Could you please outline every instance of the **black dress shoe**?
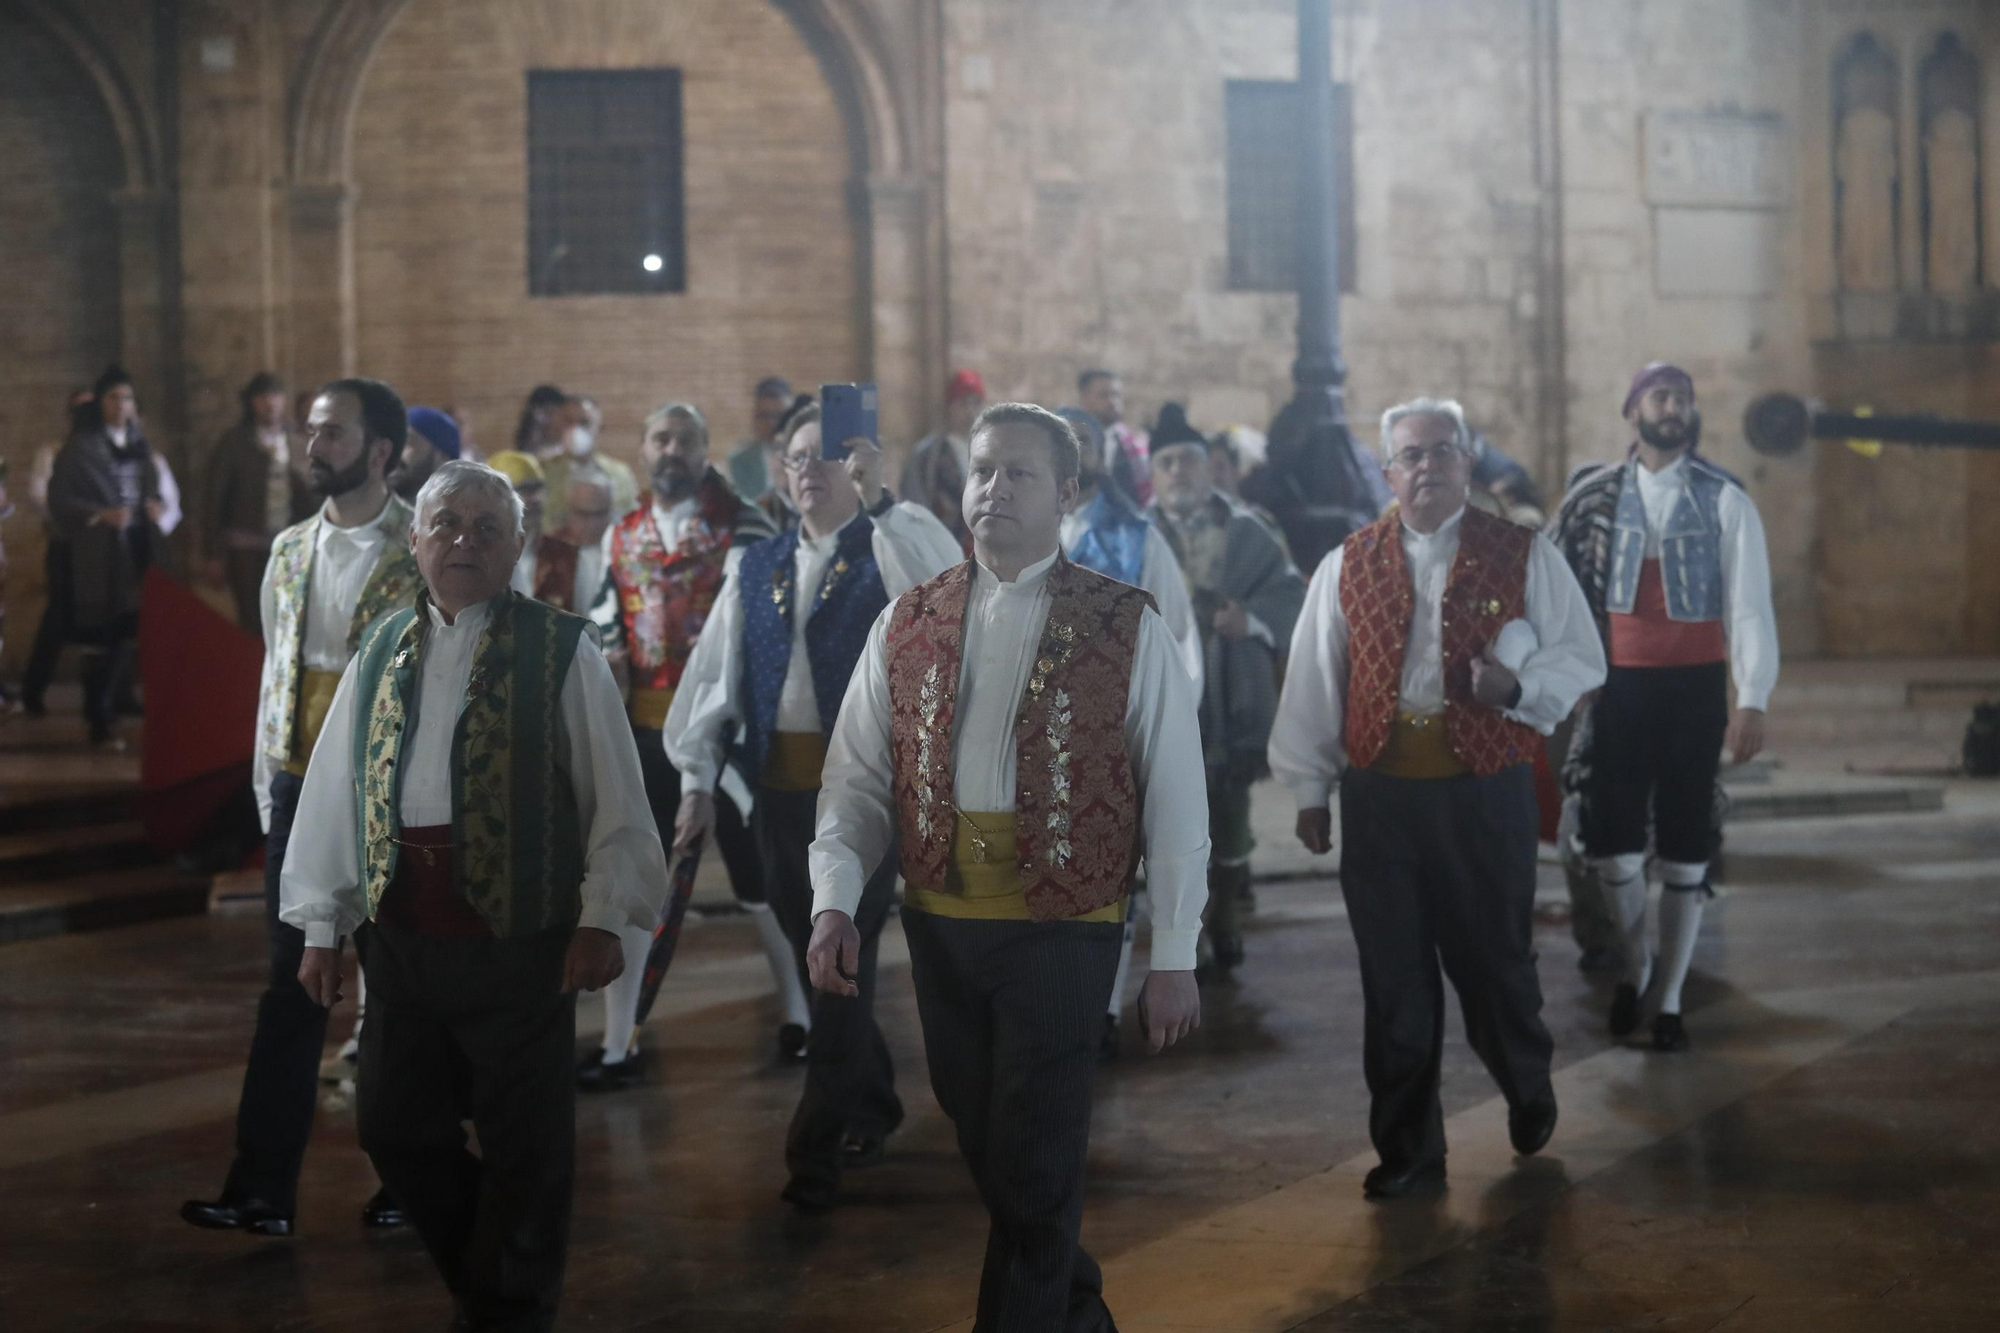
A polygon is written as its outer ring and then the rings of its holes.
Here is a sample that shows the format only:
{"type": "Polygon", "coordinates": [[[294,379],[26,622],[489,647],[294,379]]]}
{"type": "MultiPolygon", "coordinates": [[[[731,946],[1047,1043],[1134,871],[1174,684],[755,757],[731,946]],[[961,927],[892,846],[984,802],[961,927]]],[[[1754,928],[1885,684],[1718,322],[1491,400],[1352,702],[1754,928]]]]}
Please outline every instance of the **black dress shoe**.
{"type": "Polygon", "coordinates": [[[1523,1156],[1532,1156],[1543,1148],[1551,1137],[1557,1121],[1557,1104],[1551,1099],[1545,1102],[1536,1103],[1510,1109],[1508,1118],[1510,1141],[1516,1152],[1523,1156]]]}
{"type": "Polygon", "coordinates": [[[592,1093],[616,1091],[640,1085],[645,1081],[642,1053],[634,1052],[621,1061],[613,1063],[604,1062],[601,1051],[587,1058],[579,1067],[576,1077],[579,1091],[592,1093]]]}
{"type": "Polygon", "coordinates": [[[377,1229],[401,1227],[406,1224],[407,1218],[402,1207],[386,1187],[382,1187],[371,1197],[362,1210],[362,1223],[365,1228],[377,1229]]]}
{"type": "Polygon", "coordinates": [[[197,1227],[216,1230],[244,1230],[256,1235],[274,1237],[288,1237],[292,1234],[293,1217],[260,1200],[223,1198],[215,1201],[187,1200],[179,1211],[183,1220],[197,1227]]]}
{"type": "Polygon", "coordinates": [[[814,1215],[826,1212],[833,1208],[837,1201],[838,1189],[836,1185],[819,1177],[793,1176],[781,1193],[781,1198],[805,1214],[814,1215]]]}
{"type": "Polygon", "coordinates": [[[1441,1158],[1413,1164],[1397,1164],[1383,1163],[1370,1170],[1364,1180],[1364,1195],[1371,1199],[1389,1199],[1403,1196],[1424,1185],[1441,1184],[1445,1178],[1445,1161],[1441,1158]]]}
{"type": "Polygon", "coordinates": [[[843,1170],[862,1170],[879,1164],[885,1155],[886,1136],[877,1134],[851,1134],[843,1140],[841,1159],[843,1170]]]}
{"type": "Polygon", "coordinates": [[[777,1042],[781,1060],[788,1062],[798,1062],[805,1060],[810,1031],[802,1025],[794,1023],[785,1023],[780,1026],[777,1037],[777,1042]]]}
{"type": "Polygon", "coordinates": [[[1691,1044],[1681,1015],[1677,1013],[1659,1013],[1653,1022],[1652,1043],[1655,1050],[1663,1052],[1675,1052],[1687,1050],[1691,1044]]]}
{"type": "Polygon", "coordinates": [[[1640,1017],[1640,998],[1636,988],[1627,983],[1621,983],[1616,989],[1609,1015],[1608,1028],[1611,1037],[1622,1039],[1638,1028],[1640,1017]]]}
{"type": "Polygon", "coordinates": [[[1107,1014],[1104,1019],[1099,1046],[1099,1054],[1100,1062],[1114,1061],[1120,1057],[1121,1052],[1120,1019],[1116,1014],[1107,1014]]]}

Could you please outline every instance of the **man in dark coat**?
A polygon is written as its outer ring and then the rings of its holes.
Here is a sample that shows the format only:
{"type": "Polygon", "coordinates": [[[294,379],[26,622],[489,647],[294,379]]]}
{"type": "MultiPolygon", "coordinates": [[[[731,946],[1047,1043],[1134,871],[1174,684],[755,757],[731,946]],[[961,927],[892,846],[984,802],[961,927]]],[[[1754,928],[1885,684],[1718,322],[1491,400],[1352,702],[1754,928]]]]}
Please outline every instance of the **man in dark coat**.
{"type": "Polygon", "coordinates": [[[210,582],[227,584],[233,597],[240,627],[261,637],[260,596],[263,575],[274,536],[311,512],[312,496],[304,477],[304,445],[287,421],[288,396],[284,381],[267,370],[252,377],[240,392],[242,415],[220,439],[210,457],[203,512],[204,572],[210,582]]]}

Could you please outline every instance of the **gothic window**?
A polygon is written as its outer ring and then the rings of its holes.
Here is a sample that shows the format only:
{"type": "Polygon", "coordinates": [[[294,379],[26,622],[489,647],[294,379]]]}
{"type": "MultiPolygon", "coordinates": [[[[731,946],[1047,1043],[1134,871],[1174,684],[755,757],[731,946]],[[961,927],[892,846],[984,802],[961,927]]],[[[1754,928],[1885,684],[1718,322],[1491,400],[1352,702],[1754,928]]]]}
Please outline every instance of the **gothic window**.
{"type": "Polygon", "coordinates": [[[528,282],[530,296],[674,292],[686,290],[680,71],[673,69],[528,71],[528,282]]]}
{"type": "Polygon", "coordinates": [[[1893,59],[1873,34],[1860,33],[1847,43],[1835,67],[1834,127],[1835,227],[1839,284],[1844,291],[1889,293],[1897,288],[1897,204],[1900,186],[1897,152],[1896,71],[1893,59]]]}
{"type": "Polygon", "coordinates": [[[1923,254],[1926,288],[1937,294],[1962,294],[1980,284],[1980,145],[1978,131],[1979,86],[1977,62],[1954,34],[1945,33],[1920,67],[1918,87],[1921,141],[1923,254]]]}
{"type": "MultiPolygon", "coordinates": [[[[1226,86],[1226,213],[1229,290],[1290,292],[1296,290],[1298,251],[1299,101],[1297,83],[1289,81],[1229,80],[1226,86]]],[[[1348,85],[1334,86],[1334,181],[1340,287],[1344,293],[1355,291],[1355,245],[1351,99],[1348,85]]]]}

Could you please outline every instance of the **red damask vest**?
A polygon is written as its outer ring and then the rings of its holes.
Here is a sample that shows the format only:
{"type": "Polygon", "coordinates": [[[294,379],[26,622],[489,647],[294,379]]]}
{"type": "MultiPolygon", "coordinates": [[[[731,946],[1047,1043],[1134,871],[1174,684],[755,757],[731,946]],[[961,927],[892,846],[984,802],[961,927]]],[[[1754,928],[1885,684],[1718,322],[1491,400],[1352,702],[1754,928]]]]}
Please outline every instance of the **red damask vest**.
{"type": "Polygon", "coordinates": [[[703,478],[697,520],[687,525],[678,545],[668,549],[654,520],[651,494],[640,494],[638,507],[612,529],[609,562],[623,618],[633,687],[663,690],[675,688],[724,580],[725,564],[742,501],[722,483],[703,478]]]}
{"type": "MultiPolygon", "coordinates": [[[[1034,668],[1017,712],[1015,834],[1020,873],[1030,916],[1039,921],[1071,919],[1110,905],[1126,895],[1140,846],[1138,790],[1123,731],[1142,614],[1153,603],[1151,595],[1090,572],[1059,556],[1048,577],[1050,604],[1034,668]]],[[[953,799],[953,737],[964,623],[974,566],[968,561],[905,593],[893,606],[886,642],[901,869],[906,881],[931,892],[948,892],[956,809],[953,799]]]]}
{"type": "MultiPolygon", "coordinates": [[[[1460,522],[1459,546],[1443,592],[1442,625],[1446,735],[1454,756],[1476,775],[1488,776],[1514,764],[1530,762],[1541,738],[1535,731],[1472,699],[1470,666],[1508,621],[1524,616],[1527,566],[1535,531],[1467,506],[1460,522]]],[[[1401,516],[1394,512],[1346,538],[1340,581],[1341,607],[1349,628],[1349,667],[1344,740],[1349,762],[1364,768],[1373,764],[1386,745],[1397,709],[1414,595],[1401,538],[1401,516]]]]}

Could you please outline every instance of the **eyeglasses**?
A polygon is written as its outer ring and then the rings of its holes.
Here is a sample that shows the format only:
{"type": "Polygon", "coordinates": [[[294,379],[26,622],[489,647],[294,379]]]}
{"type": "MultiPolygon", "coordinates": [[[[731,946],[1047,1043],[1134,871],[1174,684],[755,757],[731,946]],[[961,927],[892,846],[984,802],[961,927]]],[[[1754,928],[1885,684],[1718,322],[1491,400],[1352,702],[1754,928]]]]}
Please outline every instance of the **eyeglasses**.
{"type": "Polygon", "coordinates": [[[781,464],[786,471],[795,474],[802,474],[814,466],[826,461],[813,453],[788,453],[781,456],[781,464]]]}
{"type": "Polygon", "coordinates": [[[1446,465],[1458,451],[1458,447],[1454,442],[1446,441],[1421,448],[1413,447],[1401,449],[1390,457],[1391,465],[1408,472],[1414,472],[1426,462],[1436,466],[1446,465]]]}

